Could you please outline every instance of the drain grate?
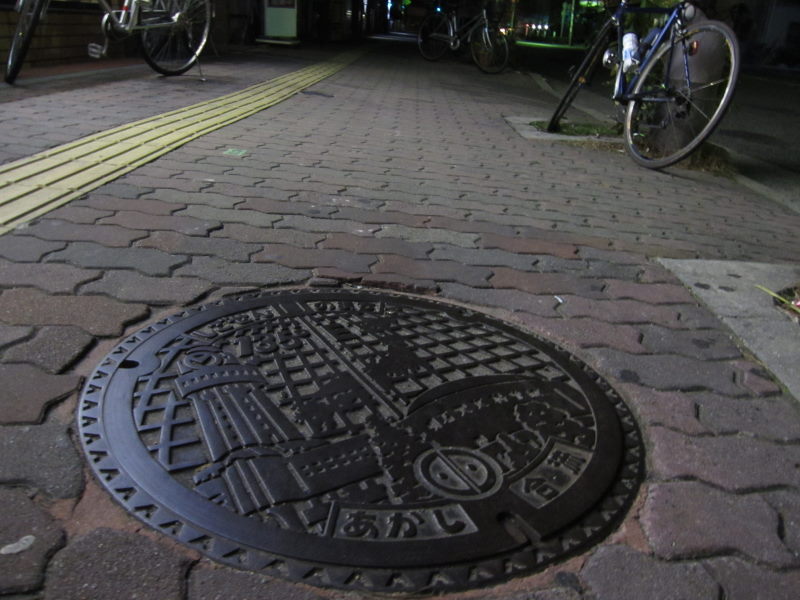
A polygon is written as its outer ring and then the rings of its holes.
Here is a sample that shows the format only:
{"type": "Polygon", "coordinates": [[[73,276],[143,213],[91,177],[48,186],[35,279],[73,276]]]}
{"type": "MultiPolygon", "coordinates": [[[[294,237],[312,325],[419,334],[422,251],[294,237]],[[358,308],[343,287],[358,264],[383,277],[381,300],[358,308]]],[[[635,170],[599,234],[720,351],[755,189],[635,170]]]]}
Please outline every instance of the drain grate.
{"type": "Polygon", "coordinates": [[[619,522],[635,496],[644,466],[639,430],[625,404],[596,374],[560,349],[513,326],[477,312],[425,299],[379,292],[302,290],[253,294],[190,310],[152,325],[120,343],[97,368],[83,393],[79,418],[83,447],[99,480],[132,514],[185,544],[229,565],[317,585],[383,591],[424,591],[469,588],[536,570],[598,542],[619,522]]]}

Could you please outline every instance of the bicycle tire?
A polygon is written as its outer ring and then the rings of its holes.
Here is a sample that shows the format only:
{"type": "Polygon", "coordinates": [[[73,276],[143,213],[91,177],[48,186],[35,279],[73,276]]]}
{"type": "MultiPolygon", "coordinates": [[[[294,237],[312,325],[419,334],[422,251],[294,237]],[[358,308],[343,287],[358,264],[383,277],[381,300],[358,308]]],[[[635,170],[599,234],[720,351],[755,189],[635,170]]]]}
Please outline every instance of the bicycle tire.
{"type": "Polygon", "coordinates": [[[494,74],[502,72],[505,68],[509,59],[509,50],[506,37],[497,28],[489,26],[485,29],[481,29],[471,42],[471,50],[472,58],[476,65],[484,72],[488,74],[494,74]]]}
{"type": "Polygon", "coordinates": [[[156,22],[160,19],[173,19],[175,15],[179,15],[172,26],[143,30],[140,35],[143,57],[146,63],[157,72],[167,76],[171,76],[183,74],[195,65],[207,41],[210,29],[212,9],[210,0],[154,0],[150,9],[142,12],[140,24],[146,25],[148,21],[156,22]]]}
{"type": "Polygon", "coordinates": [[[607,20],[604,24],[591,47],[584,56],[583,60],[574,74],[566,90],[547,125],[547,131],[552,133],[559,131],[559,124],[564,115],[570,107],[581,87],[586,84],[597,67],[602,56],[608,46],[614,26],[613,21],[607,20]]]}
{"type": "Polygon", "coordinates": [[[33,35],[42,14],[46,0],[25,0],[20,8],[19,16],[14,35],[11,41],[5,69],[4,79],[8,84],[13,84],[19,74],[30,46],[33,35]]]}
{"type": "Polygon", "coordinates": [[[434,61],[439,59],[445,54],[449,47],[448,40],[450,35],[448,18],[443,14],[439,13],[434,13],[425,18],[420,26],[417,38],[420,54],[427,60],[434,61]]]}
{"type": "Polygon", "coordinates": [[[624,125],[625,144],[628,152],[637,163],[645,167],[656,169],[667,167],[684,159],[701,145],[712,133],[723,117],[732,99],[740,66],[738,43],[734,33],[726,24],[716,21],[705,21],[692,24],[682,33],[661,46],[642,70],[628,103],[624,125]]]}

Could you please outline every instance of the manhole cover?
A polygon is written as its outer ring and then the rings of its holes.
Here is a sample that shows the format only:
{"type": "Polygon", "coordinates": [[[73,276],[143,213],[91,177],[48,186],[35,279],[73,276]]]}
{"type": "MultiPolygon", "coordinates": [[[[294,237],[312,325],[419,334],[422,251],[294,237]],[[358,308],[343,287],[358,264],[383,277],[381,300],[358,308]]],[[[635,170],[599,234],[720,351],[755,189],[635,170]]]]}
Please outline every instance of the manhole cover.
{"type": "Polygon", "coordinates": [[[79,419],[82,443],[96,473],[105,486],[131,513],[158,529],[213,558],[235,566],[318,585],[389,591],[414,591],[472,587],[535,570],[596,543],[618,523],[636,493],[642,470],[642,448],[639,430],[623,402],[596,374],[554,345],[481,313],[428,300],[373,291],[304,291],[252,294],[191,310],[156,323],[120,343],[95,371],[81,399],[79,419]]]}

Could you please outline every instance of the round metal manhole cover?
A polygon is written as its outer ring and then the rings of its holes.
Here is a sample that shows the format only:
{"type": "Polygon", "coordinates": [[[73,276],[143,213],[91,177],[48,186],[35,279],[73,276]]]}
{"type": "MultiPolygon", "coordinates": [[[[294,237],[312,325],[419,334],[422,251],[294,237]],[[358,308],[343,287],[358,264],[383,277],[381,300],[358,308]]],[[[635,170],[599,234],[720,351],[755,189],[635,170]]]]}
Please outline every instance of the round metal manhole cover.
{"type": "Polygon", "coordinates": [[[82,442],[92,467],[106,488],[134,515],[185,544],[229,565],[317,585],[384,591],[423,591],[467,588],[534,571],[597,543],[617,525],[635,496],[643,469],[643,451],[638,427],[620,397],[590,369],[555,346],[513,326],[474,311],[430,300],[380,292],[301,290],[252,294],[186,311],[148,327],[120,343],[95,370],[81,398],[79,418],[82,442]]]}

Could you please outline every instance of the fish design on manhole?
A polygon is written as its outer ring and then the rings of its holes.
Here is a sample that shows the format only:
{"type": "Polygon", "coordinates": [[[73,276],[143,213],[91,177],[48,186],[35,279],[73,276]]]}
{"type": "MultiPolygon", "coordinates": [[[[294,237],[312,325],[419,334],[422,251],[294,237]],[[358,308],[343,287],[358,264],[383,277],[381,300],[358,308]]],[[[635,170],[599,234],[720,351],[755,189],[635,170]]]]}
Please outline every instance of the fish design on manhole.
{"type": "Polygon", "coordinates": [[[636,494],[644,466],[640,431],[624,402],[597,374],[558,347],[510,324],[468,309],[417,297],[362,290],[299,290],[251,294],[192,309],[149,326],[121,342],[100,364],[88,382],[79,405],[80,437],[92,468],[108,491],[136,517],[208,556],[234,566],[316,585],[382,591],[426,591],[474,587],[536,570],[597,543],[618,524],[636,494]]]}

